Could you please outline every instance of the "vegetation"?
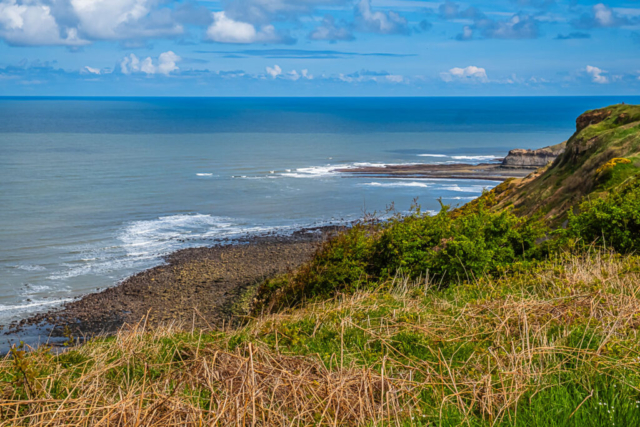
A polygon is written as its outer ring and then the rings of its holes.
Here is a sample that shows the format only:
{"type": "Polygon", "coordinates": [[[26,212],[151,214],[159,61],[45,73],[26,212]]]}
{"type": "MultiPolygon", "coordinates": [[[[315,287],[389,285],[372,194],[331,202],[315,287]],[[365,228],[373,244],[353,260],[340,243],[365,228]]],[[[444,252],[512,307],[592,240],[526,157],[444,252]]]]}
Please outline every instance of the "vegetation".
{"type": "Polygon", "coordinates": [[[640,107],[615,106],[587,113],[578,119],[578,132],[568,141],[567,152],[552,165],[523,181],[508,181],[463,207],[453,210],[443,205],[437,216],[424,215],[416,205],[410,214],[382,222],[366,221],[326,242],[314,259],[294,273],[269,280],[257,288],[252,316],[243,326],[227,330],[196,331],[173,325],[149,332],[143,322],[123,330],[115,337],[97,339],[56,355],[44,348],[29,352],[17,347],[0,364],[0,420],[7,425],[214,425],[591,426],[640,425],[640,255],[640,177],[636,166],[640,137],[640,107]],[[578,189],[577,180],[590,180],[578,189]]]}
{"type": "Polygon", "coordinates": [[[97,340],[55,356],[44,350],[3,360],[0,379],[5,387],[0,405],[6,425],[227,425],[462,425],[488,426],[493,425],[637,425],[640,421],[640,375],[638,330],[640,309],[638,257],[596,253],[581,256],[559,256],[531,267],[517,264],[496,279],[486,276],[438,290],[438,283],[396,278],[384,291],[362,290],[306,305],[293,311],[263,316],[236,330],[209,332],[183,332],[178,327],[147,331],[142,323],[119,333],[116,337],[97,340]]]}
{"type": "Polygon", "coordinates": [[[568,227],[565,233],[570,236],[581,239],[585,243],[591,243],[606,247],[607,245],[622,253],[638,252],[640,248],[640,180],[634,177],[615,191],[601,198],[587,199],[579,206],[580,213],[576,216],[570,213],[568,227]]]}
{"type": "Polygon", "coordinates": [[[556,227],[561,225],[567,218],[568,212],[584,198],[591,195],[597,197],[603,192],[613,190],[628,178],[640,172],[640,106],[630,105],[615,105],[601,109],[586,112],[577,119],[578,131],[568,140],[564,153],[551,165],[523,180],[512,182],[509,188],[498,196],[497,208],[514,207],[514,213],[520,216],[543,215],[549,223],[556,227]]]}
{"type": "Polygon", "coordinates": [[[495,274],[515,262],[533,259],[541,250],[534,243],[545,235],[546,228],[542,223],[517,217],[508,210],[496,212],[490,210],[485,206],[486,200],[481,200],[473,209],[462,215],[452,215],[448,206],[443,205],[439,214],[432,216],[422,213],[418,207],[414,208],[411,214],[404,216],[399,215],[382,223],[361,223],[326,243],[313,260],[293,274],[286,277],[280,277],[267,281],[258,291],[261,309],[266,305],[271,309],[294,304],[306,298],[328,297],[338,292],[351,292],[357,289],[375,289],[399,275],[413,279],[428,278],[446,286],[452,281],[469,280],[489,274],[495,274]]]}

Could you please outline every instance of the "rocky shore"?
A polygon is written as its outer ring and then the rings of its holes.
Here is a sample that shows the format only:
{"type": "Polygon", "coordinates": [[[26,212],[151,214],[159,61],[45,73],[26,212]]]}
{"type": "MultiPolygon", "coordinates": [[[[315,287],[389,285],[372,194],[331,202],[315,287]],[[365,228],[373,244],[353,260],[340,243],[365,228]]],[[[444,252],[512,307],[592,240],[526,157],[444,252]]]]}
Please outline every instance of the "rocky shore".
{"type": "Polygon", "coordinates": [[[338,169],[337,172],[344,173],[346,177],[404,178],[441,179],[465,179],[503,181],[512,178],[524,178],[534,170],[544,166],[553,161],[564,152],[566,142],[534,150],[517,149],[511,150],[505,158],[497,158],[491,163],[469,164],[465,163],[445,164],[416,164],[402,165],[372,166],[353,168],[338,169]]]}
{"type": "MultiPolygon", "coordinates": [[[[364,167],[348,169],[339,169],[338,172],[344,173],[346,177],[398,178],[435,179],[469,179],[480,180],[503,181],[510,178],[521,178],[526,176],[531,173],[531,169],[515,167],[503,168],[500,163],[483,163],[478,165],[464,164],[426,164],[404,165],[390,165],[383,167],[364,167]]],[[[496,159],[500,161],[503,159],[496,159]]]]}
{"type": "Polygon", "coordinates": [[[66,336],[85,338],[101,334],[110,334],[116,331],[125,323],[134,323],[145,317],[148,325],[175,322],[197,328],[207,328],[218,327],[242,312],[246,292],[266,278],[285,273],[294,269],[312,257],[321,242],[344,227],[324,227],[313,229],[305,229],[286,236],[272,235],[247,238],[236,243],[180,250],[168,256],[165,264],[144,271],[128,278],[116,286],[80,298],[48,312],[39,314],[10,325],[4,335],[15,342],[25,330],[33,335],[36,328],[40,331],[40,342],[46,341],[47,336],[58,337],[66,336]]]}

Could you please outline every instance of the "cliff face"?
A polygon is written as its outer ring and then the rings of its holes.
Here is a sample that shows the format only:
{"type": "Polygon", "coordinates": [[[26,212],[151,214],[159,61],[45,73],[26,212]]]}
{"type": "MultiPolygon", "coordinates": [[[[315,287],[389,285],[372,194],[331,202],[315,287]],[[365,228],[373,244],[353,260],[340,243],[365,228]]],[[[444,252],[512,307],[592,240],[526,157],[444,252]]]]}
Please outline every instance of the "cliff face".
{"type": "Polygon", "coordinates": [[[502,162],[501,167],[506,168],[512,168],[537,169],[544,166],[553,161],[564,152],[566,143],[556,145],[535,150],[523,149],[517,149],[511,150],[502,162]]]}
{"type": "Polygon", "coordinates": [[[533,151],[527,150],[514,150],[504,159],[505,167],[542,167],[525,178],[506,182],[498,198],[498,209],[510,206],[518,215],[528,215],[539,213],[554,222],[559,223],[565,219],[568,211],[573,208],[585,197],[599,197],[599,194],[612,190],[626,179],[640,173],[640,106],[619,104],[596,110],[588,111],[576,119],[576,131],[566,143],[533,151]],[[603,166],[613,159],[625,159],[616,163],[603,174],[603,166]]]}

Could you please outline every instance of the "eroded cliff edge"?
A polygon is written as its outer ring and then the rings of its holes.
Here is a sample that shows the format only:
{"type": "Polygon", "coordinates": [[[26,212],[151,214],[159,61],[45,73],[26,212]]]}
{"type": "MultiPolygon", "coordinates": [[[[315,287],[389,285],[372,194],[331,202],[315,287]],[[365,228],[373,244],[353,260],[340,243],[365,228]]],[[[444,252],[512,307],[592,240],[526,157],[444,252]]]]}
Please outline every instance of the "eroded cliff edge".
{"type": "Polygon", "coordinates": [[[565,142],[552,146],[541,148],[536,150],[524,149],[515,149],[511,150],[501,163],[501,168],[533,169],[537,169],[544,166],[553,161],[564,152],[566,145],[566,140],[565,142]]]}

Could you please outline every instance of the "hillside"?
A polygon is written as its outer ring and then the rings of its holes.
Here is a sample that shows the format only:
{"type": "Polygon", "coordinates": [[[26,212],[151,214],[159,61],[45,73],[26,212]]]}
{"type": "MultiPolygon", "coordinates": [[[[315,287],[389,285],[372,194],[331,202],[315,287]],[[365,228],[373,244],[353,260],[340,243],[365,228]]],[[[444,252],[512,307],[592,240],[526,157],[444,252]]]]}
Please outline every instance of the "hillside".
{"type": "Polygon", "coordinates": [[[597,195],[615,188],[640,170],[640,106],[620,104],[586,112],[576,119],[576,131],[567,141],[565,151],[550,166],[540,169],[526,178],[509,181],[508,188],[501,187],[502,192],[499,198],[498,209],[513,205],[515,213],[522,216],[540,213],[557,224],[566,218],[566,212],[588,195],[597,195]]]}
{"type": "Polygon", "coordinates": [[[551,164],[524,179],[507,181],[466,206],[453,210],[445,204],[437,215],[423,213],[418,205],[408,214],[382,221],[366,220],[326,241],[310,261],[297,270],[261,281],[241,298],[253,308],[238,326],[197,330],[193,323],[149,327],[146,319],[120,330],[115,336],[95,339],[78,347],[76,338],[69,335],[68,351],[53,354],[45,346],[34,351],[18,346],[0,364],[0,425],[230,426],[235,425],[284,426],[614,426],[640,425],[640,255],[640,183],[639,174],[640,107],[620,105],[583,113],[577,120],[577,131],[567,142],[566,151],[551,164]]]}

